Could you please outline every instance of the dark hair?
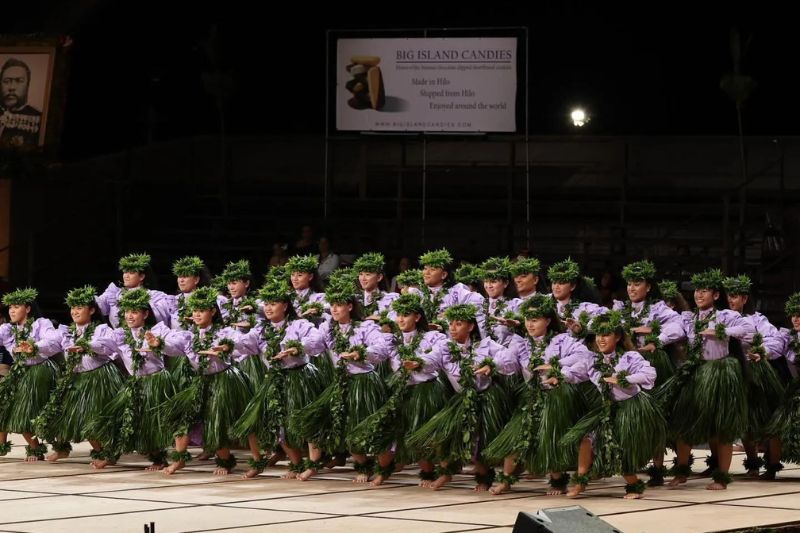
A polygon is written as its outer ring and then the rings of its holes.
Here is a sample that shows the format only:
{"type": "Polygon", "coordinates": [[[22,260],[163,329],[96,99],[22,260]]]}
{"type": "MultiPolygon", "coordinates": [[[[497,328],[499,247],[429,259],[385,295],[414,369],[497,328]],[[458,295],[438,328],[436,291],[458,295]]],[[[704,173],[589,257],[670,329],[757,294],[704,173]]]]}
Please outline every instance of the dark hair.
{"type": "MultiPolygon", "coordinates": [[[[143,270],[137,272],[145,275],[144,279],[142,283],[142,286],[147,289],[156,290],[158,289],[158,280],[154,270],[153,270],[152,266],[149,265],[143,270]]],[[[124,286],[124,282],[121,282],[121,286],[124,286]]]]}
{"type": "Polygon", "coordinates": [[[31,79],[31,71],[28,65],[24,62],[18,59],[14,58],[9,58],[3,65],[0,69],[0,78],[7,69],[14,67],[19,67],[23,68],[26,72],[29,83],[31,79]]]}
{"type": "Polygon", "coordinates": [[[674,304],[674,311],[679,313],[687,311],[691,311],[691,307],[681,292],[678,292],[675,298],[665,298],[665,303],[672,301],[674,304]]]}
{"type": "MultiPolygon", "coordinates": [[[[755,311],[755,297],[751,290],[751,293],[742,295],[747,296],[747,300],[744,305],[741,314],[745,316],[753,314],[755,311]]],[[[727,302],[727,296],[726,299],[727,302]]]]}

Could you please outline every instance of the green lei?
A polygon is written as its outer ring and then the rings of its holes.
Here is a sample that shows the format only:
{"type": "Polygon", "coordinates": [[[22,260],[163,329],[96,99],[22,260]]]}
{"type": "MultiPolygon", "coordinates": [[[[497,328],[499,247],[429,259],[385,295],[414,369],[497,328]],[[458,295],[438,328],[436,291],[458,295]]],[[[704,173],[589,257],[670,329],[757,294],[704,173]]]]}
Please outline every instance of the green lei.
{"type": "MultiPolygon", "coordinates": [[[[672,377],[663,385],[657,396],[658,403],[665,412],[669,412],[673,409],[678,393],[684,388],[695,371],[704,363],[703,352],[704,337],[700,333],[708,328],[710,323],[716,319],[716,309],[703,318],[699,318],[699,313],[695,313],[693,327],[694,337],[688,346],[687,358],[683,365],[679,366],[672,377]]],[[[724,324],[717,324],[717,338],[721,333],[724,339],[724,324]],[[722,325],[722,332],[718,327],[722,325]]]]}
{"type": "Polygon", "coordinates": [[[628,334],[631,339],[636,339],[637,335],[632,331],[637,327],[649,325],[652,331],[644,336],[644,344],[654,344],[657,350],[663,347],[659,337],[661,330],[661,323],[656,320],[654,320],[647,324],[647,317],[649,317],[651,306],[651,302],[646,300],[640,313],[634,315],[633,303],[629,300],[627,300],[621,312],[626,329],[628,334]]]}
{"type": "MultiPolygon", "coordinates": [[[[23,352],[12,353],[14,361],[7,376],[0,381],[0,405],[6,406],[12,403],[17,389],[14,385],[18,383],[26,369],[25,360],[38,356],[38,348],[34,342],[31,342],[33,350],[29,355],[23,352]]],[[[21,328],[16,324],[11,325],[12,332],[14,339],[14,346],[18,346],[22,342],[29,341],[32,328],[33,320],[29,318],[21,328]]]]}
{"type": "Polygon", "coordinates": [[[257,304],[255,299],[243,296],[238,306],[234,305],[234,297],[228,298],[222,307],[227,312],[227,316],[225,320],[225,325],[230,326],[239,322],[245,321],[249,324],[248,328],[254,327],[256,323],[256,314],[257,304]],[[243,312],[241,308],[250,306],[253,311],[247,312],[243,312]]]}
{"type": "Polygon", "coordinates": [[[375,315],[378,311],[379,302],[385,295],[385,293],[379,290],[376,290],[371,292],[372,299],[370,305],[363,305],[363,313],[365,317],[369,317],[375,315]]]}
{"type": "MultiPolygon", "coordinates": [[[[545,390],[542,387],[538,374],[534,369],[539,366],[545,364],[544,354],[555,333],[550,331],[539,341],[526,334],[526,341],[530,350],[530,356],[528,367],[531,377],[525,390],[525,398],[522,408],[525,418],[524,429],[513,452],[521,454],[526,450],[534,450],[538,448],[538,431],[540,424],[545,390]]],[[[549,375],[555,372],[560,376],[560,367],[557,361],[552,361],[552,370],[548,373],[548,377],[559,377],[549,375]]]]}
{"type": "MultiPolygon", "coordinates": [[[[598,437],[602,440],[598,448],[598,453],[593,470],[600,475],[605,477],[616,474],[621,472],[622,466],[621,449],[614,431],[614,419],[616,411],[616,403],[613,398],[612,385],[601,379],[612,376],[616,373],[615,366],[623,352],[619,346],[609,362],[605,362],[605,354],[595,351],[594,368],[602,375],[599,383],[603,400],[598,437]]],[[[620,372],[617,378],[621,387],[626,382],[624,373],[620,372]]]]}
{"type": "Polygon", "coordinates": [[[390,425],[396,422],[398,409],[403,405],[408,389],[407,384],[408,378],[413,371],[420,371],[424,362],[416,353],[424,336],[423,332],[418,331],[410,344],[405,345],[401,332],[394,335],[399,355],[401,361],[414,361],[419,363],[420,367],[412,371],[401,366],[399,370],[401,376],[394,383],[394,387],[387,401],[378,411],[379,415],[367,418],[365,422],[369,426],[362,432],[363,438],[348,441],[352,449],[375,455],[385,451],[384,443],[374,439],[392,431],[390,425]]]}
{"type": "MultiPolygon", "coordinates": [[[[328,449],[339,450],[345,443],[344,429],[347,415],[345,402],[346,398],[349,376],[347,369],[348,359],[339,358],[336,364],[334,381],[330,407],[332,422],[331,432],[333,436],[330,442],[322,445],[328,449]]],[[[336,321],[332,321],[333,349],[337,356],[351,348],[350,339],[361,323],[353,320],[349,329],[346,334],[341,332],[340,324],[336,321]]],[[[360,355],[359,360],[363,360],[366,354],[366,346],[352,346],[352,351],[357,351],[360,355]]]]}
{"type": "Polygon", "coordinates": [[[186,294],[182,293],[177,296],[177,301],[178,309],[177,307],[178,321],[178,326],[182,331],[187,329],[186,325],[189,321],[187,319],[191,318],[192,314],[186,303],[186,294]]]}
{"type": "MultiPolygon", "coordinates": [[[[125,324],[124,329],[125,344],[130,348],[131,358],[131,375],[126,382],[123,392],[125,396],[125,406],[121,416],[121,424],[119,436],[119,440],[116,444],[116,450],[120,453],[127,453],[134,450],[134,436],[141,418],[141,409],[143,404],[142,377],[139,373],[145,361],[145,357],[141,353],[141,344],[145,335],[150,329],[146,327],[141,328],[138,338],[134,336],[132,329],[125,324]]],[[[163,339],[159,338],[159,345],[151,349],[155,357],[162,359],[163,339]]]]}
{"type": "MultiPolygon", "coordinates": [[[[416,353],[424,336],[423,332],[417,331],[411,343],[405,345],[402,332],[395,335],[398,353],[401,363],[405,361],[411,361],[419,363],[419,367],[412,371],[421,371],[423,368],[424,360],[417,355],[416,353]]],[[[403,379],[398,382],[404,386],[411,371],[401,366],[400,372],[401,371],[403,379]]]]}
{"type": "MultiPolygon", "coordinates": [[[[280,440],[280,431],[286,425],[285,386],[285,370],[280,361],[274,361],[270,359],[281,351],[281,342],[284,338],[290,321],[286,320],[280,328],[275,328],[269,321],[262,330],[262,336],[267,344],[263,355],[268,362],[266,377],[268,387],[265,402],[267,411],[270,415],[268,426],[264,429],[264,433],[258,436],[261,444],[265,447],[272,447],[280,440]]],[[[303,344],[296,340],[287,341],[286,350],[293,347],[298,350],[298,355],[303,355],[303,344]]]]}
{"type": "Polygon", "coordinates": [[[458,381],[462,394],[461,424],[462,432],[461,439],[456,439],[454,443],[454,449],[450,450],[449,461],[469,461],[472,457],[474,439],[478,431],[478,421],[479,395],[474,370],[475,358],[474,343],[470,344],[467,353],[462,353],[460,346],[456,342],[451,340],[447,344],[451,360],[458,363],[460,373],[458,381]]]}
{"type": "Polygon", "coordinates": [[[99,323],[91,322],[86,327],[80,336],[77,331],[77,325],[74,323],[69,326],[69,333],[74,342],[74,345],[82,348],[82,352],[66,352],[65,370],[60,376],[57,381],[56,387],[50,396],[46,405],[36,418],[33,424],[37,435],[52,441],[59,436],[53,434],[53,428],[63,412],[63,400],[66,393],[71,387],[75,377],[74,370],[85,355],[93,356],[95,354],[91,351],[90,342],[99,323]]]}
{"type": "MultiPolygon", "coordinates": [[[[210,357],[199,352],[208,351],[214,344],[216,335],[222,326],[214,323],[201,339],[200,330],[196,325],[192,325],[192,350],[198,357],[198,367],[189,385],[193,399],[191,403],[192,410],[186,413],[178,426],[180,435],[188,432],[188,428],[197,420],[202,412],[206,394],[207,379],[205,375],[210,363],[210,357]]],[[[220,353],[219,357],[227,362],[230,357],[230,351],[220,353]]],[[[230,339],[222,339],[219,344],[232,347],[233,343],[230,339]]]]}
{"type": "Polygon", "coordinates": [[[503,312],[507,307],[508,303],[505,298],[501,297],[496,300],[497,304],[494,314],[490,314],[490,300],[488,297],[484,299],[483,306],[483,310],[486,321],[486,333],[492,340],[497,341],[497,336],[494,332],[494,329],[490,323],[492,317],[504,317],[503,312]]]}
{"type": "Polygon", "coordinates": [[[422,291],[424,296],[422,300],[422,306],[424,314],[428,322],[432,324],[435,324],[440,322],[438,317],[439,309],[444,298],[450,290],[443,285],[437,293],[432,295],[432,292],[426,284],[422,289],[422,291]]]}

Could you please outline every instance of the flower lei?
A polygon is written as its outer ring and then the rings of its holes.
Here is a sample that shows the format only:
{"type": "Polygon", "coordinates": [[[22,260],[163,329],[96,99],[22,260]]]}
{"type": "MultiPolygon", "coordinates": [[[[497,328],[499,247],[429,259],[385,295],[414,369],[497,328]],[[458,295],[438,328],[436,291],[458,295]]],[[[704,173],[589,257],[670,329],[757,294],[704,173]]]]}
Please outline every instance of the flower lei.
{"type": "Polygon", "coordinates": [[[475,356],[473,343],[470,345],[466,353],[463,353],[460,347],[456,342],[451,340],[447,344],[452,360],[458,363],[460,372],[458,382],[461,388],[462,401],[461,420],[462,435],[460,440],[456,439],[454,449],[450,451],[450,461],[469,461],[472,456],[472,445],[478,429],[478,414],[479,400],[476,379],[474,373],[475,356]]]}
{"type": "MultiPolygon", "coordinates": [[[[599,475],[608,476],[621,472],[622,466],[621,448],[615,435],[613,421],[615,414],[616,403],[613,398],[612,391],[612,385],[606,382],[602,378],[613,376],[616,372],[615,367],[622,353],[622,349],[618,347],[610,361],[606,362],[604,354],[596,351],[593,366],[601,375],[600,385],[603,403],[598,434],[602,444],[598,445],[598,452],[594,469],[599,475]]],[[[624,387],[625,377],[621,371],[618,376],[619,386],[624,387]]]]}
{"type": "MultiPolygon", "coordinates": [[[[30,354],[20,352],[12,354],[14,361],[8,374],[4,379],[0,380],[0,405],[10,405],[13,401],[16,391],[15,385],[25,372],[25,361],[38,355],[38,348],[35,343],[31,343],[33,350],[30,354]]],[[[16,324],[12,324],[11,327],[14,339],[14,346],[18,346],[19,344],[30,340],[30,336],[32,329],[33,320],[29,318],[21,328],[16,324]]]]}
{"type": "Polygon", "coordinates": [[[90,343],[98,323],[92,322],[87,325],[82,334],[78,335],[76,323],[69,326],[69,334],[74,341],[74,345],[82,348],[81,352],[66,352],[65,370],[58,379],[54,390],[44,408],[34,420],[33,424],[36,434],[49,440],[53,440],[56,436],[52,432],[55,424],[63,412],[63,406],[62,402],[65,394],[71,387],[75,377],[74,369],[78,366],[84,355],[94,355],[91,350],[90,343]]]}

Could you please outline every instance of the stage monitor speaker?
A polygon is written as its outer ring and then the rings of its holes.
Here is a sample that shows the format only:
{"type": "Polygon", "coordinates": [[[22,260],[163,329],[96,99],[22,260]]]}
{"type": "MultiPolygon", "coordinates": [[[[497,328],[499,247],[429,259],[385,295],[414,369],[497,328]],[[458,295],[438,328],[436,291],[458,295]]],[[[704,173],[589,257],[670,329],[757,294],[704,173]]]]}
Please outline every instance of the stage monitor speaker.
{"type": "Polygon", "coordinates": [[[534,513],[519,512],[512,533],[622,533],[621,531],[611,526],[581,506],[571,506],[556,508],[542,509],[534,513]]]}

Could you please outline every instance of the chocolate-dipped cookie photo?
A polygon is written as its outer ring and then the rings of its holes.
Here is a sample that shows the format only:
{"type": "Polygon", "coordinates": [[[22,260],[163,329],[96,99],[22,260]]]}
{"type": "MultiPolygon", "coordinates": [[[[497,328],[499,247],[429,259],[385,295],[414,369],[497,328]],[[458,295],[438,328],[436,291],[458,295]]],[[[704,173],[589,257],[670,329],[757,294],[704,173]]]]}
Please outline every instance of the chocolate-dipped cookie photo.
{"type": "Polygon", "coordinates": [[[347,101],[349,106],[355,109],[370,109],[380,110],[385,104],[386,99],[382,73],[379,66],[380,57],[374,56],[360,56],[351,56],[351,62],[345,68],[352,78],[346,82],[345,87],[353,96],[347,101]]]}

